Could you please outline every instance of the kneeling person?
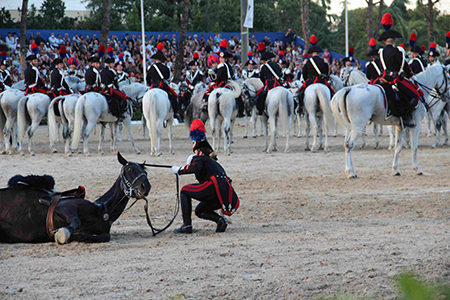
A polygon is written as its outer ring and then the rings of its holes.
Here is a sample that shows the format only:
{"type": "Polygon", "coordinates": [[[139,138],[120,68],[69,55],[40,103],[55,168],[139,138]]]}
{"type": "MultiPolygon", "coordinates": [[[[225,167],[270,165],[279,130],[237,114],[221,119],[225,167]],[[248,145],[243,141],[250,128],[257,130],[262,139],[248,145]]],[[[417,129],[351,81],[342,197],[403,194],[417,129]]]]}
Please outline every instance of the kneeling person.
{"type": "Polygon", "coordinates": [[[190,136],[195,142],[193,149],[194,154],[189,157],[187,165],[183,169],[173,165],[172,170],[175,174],[183,175],[186,174],[194,174],[199,183],[186,185],[181,189],[181,204],[183,220],[183,225],[179,228],[175,229],[175,233],[192,233],[192,222],[191,218],[192,208],[192,197],[201,203],[195,208],[195,214],[200,218],[210,220],[218,224],[215,232],[224,232],[227,226],[227,222],[225,218],[214,211],[220,209],[224,215],[230,216],[238,209],[240,201],[231,184],[231,179],[227,176],[225,171],[221,165],[217,162],[212,148],[206,139],[204,123],[197,119],[192,122],[190,136]]]}

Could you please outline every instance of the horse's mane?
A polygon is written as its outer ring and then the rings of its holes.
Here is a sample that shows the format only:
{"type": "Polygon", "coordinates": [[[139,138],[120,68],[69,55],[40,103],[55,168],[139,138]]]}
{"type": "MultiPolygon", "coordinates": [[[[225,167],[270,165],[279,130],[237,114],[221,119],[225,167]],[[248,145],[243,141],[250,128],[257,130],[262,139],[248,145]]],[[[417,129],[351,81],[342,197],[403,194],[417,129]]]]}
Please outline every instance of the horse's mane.
{"type": "Polygon", "coordinates": [[[55,185],[55,182],[53,177],[49,175],[32,175],[24,176],[20,175],[16,175],[9,179],[8,184],[9,187],[15,187],[13,186],[20,187],[30,187],[48,190],[53,190],[55,185]]]}

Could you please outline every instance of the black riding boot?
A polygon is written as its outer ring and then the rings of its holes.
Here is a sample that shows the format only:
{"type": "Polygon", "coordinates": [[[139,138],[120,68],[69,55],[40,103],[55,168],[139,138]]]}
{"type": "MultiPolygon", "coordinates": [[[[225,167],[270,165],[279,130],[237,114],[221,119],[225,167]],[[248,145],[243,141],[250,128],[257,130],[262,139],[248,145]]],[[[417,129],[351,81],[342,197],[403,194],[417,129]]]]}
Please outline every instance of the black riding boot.
{"type": "Polygon", "coordinates": [[[196,216],[200,218],[210,220],[216,223],[217,223],[216,232],[225,232],[225,231],[227,227],[227,223],[224,217],[222,217],[215,212],[213,211],[208,211],[210,212],[204,211],[201,207],[201,205],[198,205],[195,211],[196,216]]]}
{"type": "Polygon", "coordinates": [[[175,233],[192,233],[192,222],[191,218],[192,208],[192,202],[191,198],[188,197],[182,193],[181,192],[180,198],[181,208],[182,210],[183,224],[181,227],[174,230],[175,233]]]}
{"type": "Polygon", "coordinates": [[[182,120],[182,119],[180,115],[179,108],[178,100],[176,96],[172,94],[169,94],[169,100],[170,100],[174,115],[174,119],[175,117],[181,124],[182,120]]]}
{"type": "Polygon", "coordinates": [[[257,100],[257,114],[259,115],[263,115],[265,108],[265,101],[267,96],[267,92],[268,91],[264,90],[258,95],[257,100]]]}
{"type": "Polygon", "coordinates": [[[242,118],[240,117],[244,117],[244,105],[243,101],[242,96],[239,96],[236,100],[238,108],[238,112],[237,117],[242,118]]]}

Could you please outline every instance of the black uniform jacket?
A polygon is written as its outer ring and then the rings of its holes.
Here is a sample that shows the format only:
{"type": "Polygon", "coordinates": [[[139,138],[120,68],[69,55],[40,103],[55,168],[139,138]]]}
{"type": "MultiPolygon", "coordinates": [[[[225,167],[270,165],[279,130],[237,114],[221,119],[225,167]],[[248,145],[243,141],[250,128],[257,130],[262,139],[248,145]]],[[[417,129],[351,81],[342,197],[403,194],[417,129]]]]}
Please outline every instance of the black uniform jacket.
{"type": "Polygon", "coordinates": [[[116,72],[112,69],[108,67],[104,68],[103,68],[100,74],[101,78],[101,83],[105,85],[105,86],[109,88],[114,86],[117,89],[119,89],[118,83],[116,79],[118,77],[117,76],[116,72]]]}
{"type": "Polygon", "coordinates": [[[148,69],[146,81],[147,81],[147,84],[151,84],[155,87],[159,86],[161,81],[168,80],[170,77],[170,71],[168,67],[161,62],[157,62],[157,63],[152,64],[152,66],[148,69]],[[163,77],[162,79],[160,75],[156,68],[158,68],[163,77]]]}
{"type": "Polygon", "coordinates": [[[31,88],[35,86],[42,87],[44,87],[44,83],[40,77],[39,76],[39,70],[35,67],[30,64],[29,64],[26,69],[25,72],[25,85],[27,88],[31,88]]]}
{"type": "Polygon", "coordinates": [[[10,75],[8,71],[7,70],[3,71],[0,70],[1,75],[2,77],[2,81],[5,85],[10,86],[12,85],[12,80],[10,75]]]}
{"type": "Polygon", "coordinates": [[[281,70],[278,64],[272,61],[270,61],[263,65],[262,66],[260,72],[260,78],[263,83],[264,83],[269,80],[277,79],[278,80],[276,81],[280,81],[282,74],[281,70]],[[270,71],[269,66],[275,73],[278,77],[279,78],[276,78],[274,74],[270,71]]]}
{"type": "Polygon", "coordinates": [[[221,63],[218,65],[216,81],[216,85],[218,85],[223,82],[225,82],[232,79],[234,74],[234,72],[232,68],[229,63],[225,62],[226,63],[221,63]]]}
{"type": "Polygon", "coordinates": [[[387,70],[393,71],[399,73],[401,69],[403,64],[403,75],[408,78],[412,77],[412,73],[411,69],[406,61],[403,63],[404,57],[402,52],[396,47],[392,45],[388,45],[380,51],[380,61],[384,61],[385,66],[387,70]]]}
{"type": "Polygon", "coordinates": [[[225,215],[230,215],[236,211],[239,206],[239,199],[232,186],[231,185],[231,179],[227,176],[225,171],[221,165],[211,158],[206,156],[194,156],[191,163],[178,171],[179,175],[186,174],[195,174],[196,178],[201,184],[211,180],[215,186],[217,196],[222,206],[225,215]]]}
{"type": "Polygon", "coordinates": [[[328,63],[325,62],[324,59],[318,56],[313,56],[306,62],[303,68],[303,76],[304,80],[310,79],[314,79],[322,74],[326,76],[330,75],[329,74],[329,67],[328,63]],[[311,61],[313,59],[315,63],[321,73],[319,74],[314,67],[311,61]]]}
{"type": "Polygon", "coordinates": [[[98,70],[92,66],[86,71],[85,78],[86,86],[93,86],[91,87],[99,86],[101,81],[100,80],[100,74],[98,70]]]}
{"type": "Polygon", "coordinates": [[[199,70],[194,71],[190,70],[189,69],[189,73],[186,76],[186,81],[191,85],[195,86],[197,83],[202,81],[203,79],[203,73],[199,70]]]}
{"type": "Polygon", "coordinates": [[[381,76],[381,72],[383,71],[380,60],[378,59],[374,60],[372,60],[367,62],[366,65],[366,75],[370,82],[371,81],[372,82],[381,76]]]}
{"type": "Polygon", "coordinates": [[[425,70],[427,63],[422,57],[417,57],[412,59],[409,65],[413,74],[417,74],[425,70]]]}
{"type": "Polygon", "coordinates": [[[60,71],[60,70],[56,68],[52,71],[51,76],[51,87],[57,89],[55,90],[60,90],[58,89],[63,88],[67,90],[68,92],[70,89],[70,88],[64,79],[62,71],[60,71]]]}

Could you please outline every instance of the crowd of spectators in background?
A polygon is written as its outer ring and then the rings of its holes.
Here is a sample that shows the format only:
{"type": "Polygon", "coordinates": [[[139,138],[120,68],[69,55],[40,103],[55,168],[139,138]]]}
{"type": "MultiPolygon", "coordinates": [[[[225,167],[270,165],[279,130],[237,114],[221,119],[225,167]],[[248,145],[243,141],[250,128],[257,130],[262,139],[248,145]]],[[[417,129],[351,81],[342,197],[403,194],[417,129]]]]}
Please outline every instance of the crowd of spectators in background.
{"type": "MultiPolygon", "coordinates": [[[[92,36],[75,34],[72,38],[66,32],[65,36],[52,34],[46,41],[39,33],[31,34],[27,42],[29,55],[33,53],[31,48],[36,44],[40,66],[40,70],[44,80],[48,83],[51,71],[54,67],[52,63],[55,58],[62,57],[66,64],[69,57],[74,57],[78,59],[77,75],[83,78],[88,66],[88,59],[92,56],[102,56],[99,52],[102,48],[99,43],[98,37],[94,33],[92,36]]],[[[124,71],[128,73],[132,82],[143,82],[142,66],[143,62],[141,35],[128,34],[120,41],[116,35],[110,36],[104,48],[105,55],[111,54],[116,61],[122,61],[124,71]],[[112,54],[107,52],[112,49],[112,54]]],[[[260,54],[258,50],[258,43],[263,42],[267,50],[277,54],[284,51],[284,58],[295,77],[302,70],[303,60],[308,56],[302,47],[295,42],[295,34],[289,29],[286,33],[284,41],[276,38],[273,42],[267,35],[259,42],[253,34],[249,36],[249,48],[253,55],[253,59],[259,66],[260,62],[260,54]]],[[[206,75],[208,67],[207,62],[208,55],[219,52],[219,45],[222,40],[221,34],[217,33],[207,38],[202,35],[188,35],[185,43],[183,76],[188,68],[188,64],[193,58],[193,52],[199,52],[199,58],[200,68],[206,75]]],[[[166,64],[173,72],[178,48],[178,41],[175,34],[171,35],[146,35],[145,55],[147,67],[152,63],[151,56],[157,51],[156,46],[160,42],[164,44],[163,52],[167,59],[166,64]]],[[[19,58],[19,38],[16,33],[9,33],[4,39],[0,34],[0,50],[10,72],[13,82],[19,81],[21,73],[19,58]]],[[[241,42],[238,36],[231,36],[228,40],[228,50],[233,56],[229,61],[235,72],[235,79],[241,78],[241,60],[247,61],[247,53],[241,53],[241,42]]],[[[331,72],[338,75],[343,65],[342,59],[332,59],[329,50],[325,48],[322,57],[329,62],[331,72]]],[[[361,65],[356,59],[356,66],[361,69],[361,65]]]]}

